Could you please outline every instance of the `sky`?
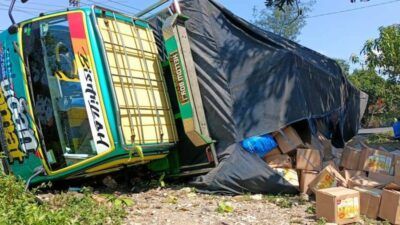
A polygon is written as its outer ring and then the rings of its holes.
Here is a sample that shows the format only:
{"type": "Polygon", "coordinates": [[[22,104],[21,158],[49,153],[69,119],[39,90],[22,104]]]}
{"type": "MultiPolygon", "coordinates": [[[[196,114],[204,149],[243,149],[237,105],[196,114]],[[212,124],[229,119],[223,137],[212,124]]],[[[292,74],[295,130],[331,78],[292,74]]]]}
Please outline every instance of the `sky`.
{"type": "MultiPolygon", "coordinates": [[[[348,60],[352,53],[359,54],[365,41],[378,36],[378,27],[400,23],[400,0],[371,0],[367,2],[358,1],[350,4],[350,0],[316,0],[311,12],[308,14],[307,23],[303,29],[298,39],[300,44],[319,52],[332,58],[338,58],[348,60]]],[[[17,1],[14,14],[17,22],[26,19],[36,16],[41,12],[57,10],[68,6],[68,0],[31,0],[27,3],[23,4],[17,1]]],[[[156,1],[140,0],[80,0],[84,4],[99,4],[117,9],[126,13],[136,13],[139,9],[143,9],[156,1]]],[[[262,8],[265,0],[218,0],[224,5],[233,12],[239,16],[247,20],[251,20],[253,7],[262,8]]],[[[0,0],[0,30],[6,29],[10,24],[7,13],[7,11],[10,0],[0,0]]]]}

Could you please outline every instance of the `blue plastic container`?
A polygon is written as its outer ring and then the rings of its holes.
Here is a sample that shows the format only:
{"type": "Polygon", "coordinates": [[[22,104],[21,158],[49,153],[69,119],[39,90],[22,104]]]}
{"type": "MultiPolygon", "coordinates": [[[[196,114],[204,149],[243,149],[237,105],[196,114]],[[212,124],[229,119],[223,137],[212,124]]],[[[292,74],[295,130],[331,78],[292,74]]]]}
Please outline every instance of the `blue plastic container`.
{"type": "Polygon", "coordinates": [[[251,153],[254,153],[261,157],[264,157],[267,153],[271,151],[278,146],[277,145],[277,144],[273,137],[269,135],[260,135],[262,136],[257,136],[251,137],[246,139],[241,142],[242,147],[247,151],[251,153]]]}
{"type": "Polygon", "coordinates": [[[399,139],[400,137],[400,121],[398,121],[393,124],[394,137],[397,139],[399,139]]]}

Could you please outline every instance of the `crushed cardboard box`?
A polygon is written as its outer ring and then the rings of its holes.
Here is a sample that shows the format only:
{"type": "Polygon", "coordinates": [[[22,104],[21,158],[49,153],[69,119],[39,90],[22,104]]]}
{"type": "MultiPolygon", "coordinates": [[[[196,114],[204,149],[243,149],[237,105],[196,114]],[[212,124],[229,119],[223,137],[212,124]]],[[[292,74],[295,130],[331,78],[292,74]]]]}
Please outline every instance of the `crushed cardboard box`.
{"type": "Polygon", "coordinates": [[[321,155],[319,150],[299,148],[298,150],[297,148],[296,161],[296,169],[301,170],[316,171],[320,171],[322,168],[322,160],[321,155]]]}
{"type": "Polygon", "coordinates": [[[276,133],[275,135],[275,139],[277,142],[280,150],[285,154],[296,150],[298,148],[304,146],[304,144],[302,140],[294,128],[290,126],[288,126],[281,131],[276,133]]]}
{"type": "Polygon", "coordinates": [[[368,218],[375,219],[378,217],[380,205],[382,191],[383,190],[374,188],[372,189],[363,188],[359,187],[355,187],[354,190],[356,190],[360,192],[360,213],[368,218]]]}
{"type": "Polygon", "coordinates": [[[324,161],[322,164],[322,168],[325,168],[326,166],[330,166],[334,167],[338,172],[339,170],[338,164],[336,164],[334,160],[330,160],[328,161],[324,161]]]}
{"type": "Polygon", "coordinates": [[[311,188],[310,190],[309,188],[309,184],[317,178],[319,173],[315,171],[308,171],[302,170],[300,173],[300,193],[304,194],[308,194],[308,195],[312,194],[311,188]]]}
{"type": "Polygon", "coordinates": [[[348,186],[346,181],[336,169],[332,166],[328,166],[323,169],[313,181],[309,184],[309,188],[315,193],[318,190],[328,188],[341,186],[344,187],[348,186]]]}
{"type": "Polygon", "coordinates": [[[350,180],[353,177],[358,176],[362,176],[366,177],[367,175],[368,174],[364,171],[354,170],[349,170],[345,169],[341,171],[340,170],[341,175],[345,178],[346,181],[350,180]]]}
{"type": "Polygon", "coordinates": [[[369,177],[363,176],[356,176],[349,179],[347,183],[349,188],[359,187],[368,188],[382,188],[386,185],[385,184],[371,179],[369,177]]]}
{"type": "Polygon", "coordinates": [[[324,218],[331,223],[342,224],[355,223],[360,221],[360,195],[358,191],[353,190],[341,187],[335,187],[319,190],[316,193],[316,218],[324,218]]]}

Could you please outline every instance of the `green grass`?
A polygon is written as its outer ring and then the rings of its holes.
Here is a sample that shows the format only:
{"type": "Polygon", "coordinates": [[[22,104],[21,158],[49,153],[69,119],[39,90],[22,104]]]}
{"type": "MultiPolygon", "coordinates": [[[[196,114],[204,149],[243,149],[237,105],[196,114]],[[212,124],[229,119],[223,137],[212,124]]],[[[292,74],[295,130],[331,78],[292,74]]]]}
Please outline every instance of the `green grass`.
{"type": "Polygon", "coordinates": [[[322,217],[318,219],[317,218],[316,223],[318,225],[324,225],[328,222],[327,221],[324,217],[322,217]]]}
{"type": "Polygon", "coordinates": [[[45,201],[38,201],[34,191],[28,192],[24,191],[25,184],[21,181],[17,180],[14,176],[10,176],[0,175],[0,216],[0,224],[5,225],[57,225],[61,224],[66,225],[75,225],[82,224],[89,225],[112,224],[121,224],[126,215],[123,204],[119,201],[109,201],[105,198],[105,202],[101,202],[94,199],[91,192],[86,190],[81,193],[73,193],[69,192],[54,195],[50,195],[49,199],[45,201]]]}
{"type": "Polygon", "coordinates": [[[369,135],[366,141],[367,144],[381,144],[391,142],[393,142],[393,138],[394,134],[393,131],[388,131],[390,132],[382,133],[381,133],[369,135]]]}
{"type": "Polygon", "coordinates": [[[315,205],[312,205],[308,207],[307,206],[306,213],[311,214],[315,214],[316,212],[316,210],[315,205]]]}
{"type": "Polygon", "coordinates": [[[216,212],[221,213],[232,213],[234,210],[233,206],[229,203],[225,201],[220,201],[222,202],[219,202],[217,207],[216,212]]]}
{"type": "Polygon", "coordinates": [[[289,195],[267,195],[263,197],[267,200],[267,201],[272,203],[282,208],[292,208],[293,204],[294,206],[293,196],[289,195]]]}

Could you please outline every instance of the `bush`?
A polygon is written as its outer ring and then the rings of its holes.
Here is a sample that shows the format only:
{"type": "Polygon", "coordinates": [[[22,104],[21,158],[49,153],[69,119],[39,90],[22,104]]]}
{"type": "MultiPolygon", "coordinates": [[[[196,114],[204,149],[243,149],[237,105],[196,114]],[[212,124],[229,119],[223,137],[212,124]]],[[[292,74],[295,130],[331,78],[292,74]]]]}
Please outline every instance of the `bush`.
{"type": "Polygon", "coordinates": [[[25,186],[24,182],[18,180],[13,176],[0,175],[0,216],[0,224],[5,225],[11,224],[36,225],[57,225],[62,224],[69,225],[88,224],[86,225],[109,224],[121,224],[126,214],[122,205],[117,205],[112,202],[107,202],[105,204],[95,200],[90,192],[86,191],[83,193],[74,193],[68,192],[55,195],[51,195],[49,199],[43,202],[38,200],[34,193],[24,191],[25,186]]]}

